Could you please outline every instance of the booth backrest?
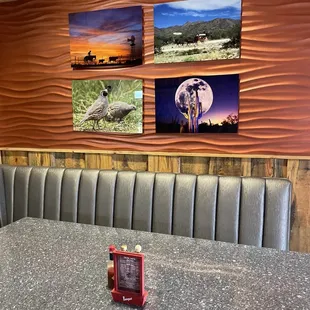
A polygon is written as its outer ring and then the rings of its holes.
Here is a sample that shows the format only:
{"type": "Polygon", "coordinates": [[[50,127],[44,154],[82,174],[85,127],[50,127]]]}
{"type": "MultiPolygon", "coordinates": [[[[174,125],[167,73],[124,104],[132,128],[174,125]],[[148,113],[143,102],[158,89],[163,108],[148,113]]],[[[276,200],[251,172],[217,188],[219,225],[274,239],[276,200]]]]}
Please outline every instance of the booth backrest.
{"type": "Polygon", "coordinates": [[[105,170],[32,167],[23,167],[0,165],[0,224],[3,226],[25,217],[32,217],[116,227],[215,240],[288,250],[290,229],[291,184],[287,179],[239,177],[159,173],[105,170]]]}

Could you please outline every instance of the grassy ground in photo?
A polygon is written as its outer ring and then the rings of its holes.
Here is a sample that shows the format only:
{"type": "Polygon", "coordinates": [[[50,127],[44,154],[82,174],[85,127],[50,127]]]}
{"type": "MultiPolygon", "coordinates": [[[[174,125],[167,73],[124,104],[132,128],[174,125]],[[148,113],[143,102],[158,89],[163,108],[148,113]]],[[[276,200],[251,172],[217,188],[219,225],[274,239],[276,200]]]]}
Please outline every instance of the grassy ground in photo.
{"type": "Polygon", "coordinates": [[[160,54],[155,55],[155,63],[168,63],[189,62],[200,61],[217,60],[234,59],[239,58],[239,50],[237,49],[226,49],[228,50],[214,51],[206,52],[189,55],[178,55],[177,52],[171,52],[160,54]]]}
{"type": "Polygon", "coordinates": [[[235,59],[240,57],[240,48],[222,48],[223,44],[227,43],[230,39],[223,39],[221,40],[207,41],[207,42],[189,46],[177,46],[173,44],[163,46],[160,53],[155,54],[155,63],[169,63],[182,62],[199,61],[216,60],[231,59],[235,59]]]}
{"type": "Polygon", "coordinates": [[[73,127],[75,131],[93,131],[93,121],[87,121],[81,125],[80,123],[89,107],[96,101],[101,91],[111,85],[111,90],[108,96],[109,105],[110,104],[117,101],[125,102],[129,104],[133,104],[136,106],[136,110],[131,112],[120,122],[109,122],[103,119],[99,121],[100,129],[98,130],[96,125],[96,132],[136,133],[142,133],[143,129],[142,121],[143,119],[143,99],[134,99],[134,91],[142,91],[142,80],[108,80],[104,81],[100,80],[77,80],[72,82],[72,94],[73,116],[73,127]]]}

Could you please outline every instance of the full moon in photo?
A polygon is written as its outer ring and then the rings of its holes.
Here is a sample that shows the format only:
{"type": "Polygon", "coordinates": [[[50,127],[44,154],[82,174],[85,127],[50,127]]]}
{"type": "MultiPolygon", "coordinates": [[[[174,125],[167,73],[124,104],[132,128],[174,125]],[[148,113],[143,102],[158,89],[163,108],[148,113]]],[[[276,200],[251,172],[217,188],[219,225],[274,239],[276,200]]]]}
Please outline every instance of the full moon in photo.
{"type": "Polygon", "coordinates": [[[196,103],[196,99],[197,94],[202,107],[202,114],[200,117],[204,114],[208,112],[212,105],[213,101],[213,92],[209,84],[205,81],[199,78],[192,78],[184,81],[178,88],[175,95],[175,104],[179,111],[183,114],[186,119],[188,119],[189,103],[193,108],[196,103]]]}

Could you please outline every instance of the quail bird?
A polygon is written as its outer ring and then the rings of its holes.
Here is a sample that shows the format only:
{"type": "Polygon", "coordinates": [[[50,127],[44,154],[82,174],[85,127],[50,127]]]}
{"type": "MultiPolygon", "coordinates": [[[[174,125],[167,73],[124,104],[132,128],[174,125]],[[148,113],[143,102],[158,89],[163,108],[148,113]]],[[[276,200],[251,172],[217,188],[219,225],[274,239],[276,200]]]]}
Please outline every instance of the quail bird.
{"type": "Polygon", "coordinates": [[[80,125],[87,121],[93,120],[93,130],[96,130],[95,126],[97,123],[97,128],[100,129],[99,122],[102,119],[106,116],[108,109],[108,104],[109,106],[107,95],[108,97],[109,90],[112,88],[109,86],[105,89],[101,91],[99,96],[95,102],[89,107],[80,123],[80,125]]]}
{"type": "Polygon", "coordinates": [[[110,104],[108,108],[107,115],[106,113],[105,119],[110,122],[121,122],[125,116],[127,116],[131,111],[136,110],[136,106],[125,102],[115,102],[111,104],[110,104]]]}

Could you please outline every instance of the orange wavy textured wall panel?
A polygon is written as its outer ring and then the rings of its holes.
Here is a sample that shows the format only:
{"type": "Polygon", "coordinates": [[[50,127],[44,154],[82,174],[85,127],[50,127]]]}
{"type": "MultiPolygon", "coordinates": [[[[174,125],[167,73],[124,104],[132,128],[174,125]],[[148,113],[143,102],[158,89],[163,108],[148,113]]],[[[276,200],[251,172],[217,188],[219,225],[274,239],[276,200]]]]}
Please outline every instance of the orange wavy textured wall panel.
{"type": "Polygon", "coordinates": [[[0,148],[86,149],[154,152],[158,151],[177,152],[283,155],[310,155],[310,20],[310,2],[298,0],[243,0],[242,35],[242,56],[240,60],[218,61],[190,64],[173,64],[153,65],[153,3],[165,2],[161,0],[138,1],[66,0],[21,0],[0,4],[0,133],[0,148]],[[192,75],[211,75],[240,73],[240,121],[238,134],[155,135],[154,78],[174,77],[192,75]],[[70,67],[68,13],[82,11],[134,5],[144,5],[144,18],[145,66],[139,67],[104,71],[93,70],[83,71],[73,71],[70,67]],[[72,131],[71,79],[82,79],[124,78],[144,78],[145,101],[144,106],[144,134],[133,137],[123,135],[77,132],[72,131]]]}

